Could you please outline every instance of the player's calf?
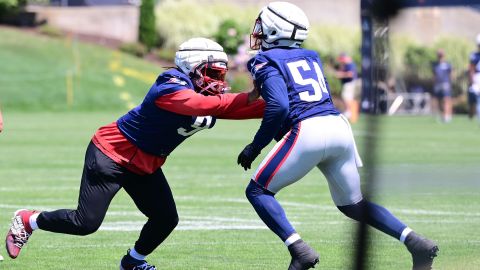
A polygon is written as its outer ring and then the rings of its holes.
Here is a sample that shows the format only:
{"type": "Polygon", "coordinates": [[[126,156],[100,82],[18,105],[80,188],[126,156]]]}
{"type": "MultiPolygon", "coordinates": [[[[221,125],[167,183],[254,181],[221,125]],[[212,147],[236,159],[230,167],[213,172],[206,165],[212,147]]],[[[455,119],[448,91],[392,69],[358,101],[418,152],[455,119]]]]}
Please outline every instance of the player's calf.
{"type": "Polygon", "coordinates": [[[24,245],[26,244],[33,231],[29,221],[30,217],[39,212],[23,209],[15,211],[12,221],[11,225],[6,237],[6,246],[7,252],[12,259],[15,259],[19,254],[24,245]]]}
{"type": "Polygon", "coordinates": [[[433,260],[436,257],[439,250],[438,246],[432,241],[423,237],[419,235],[414,232],[408,234],[405,240],[405,244],[412,255],[413,265],[412,270],[428,270],[432,269],[433,260]]]}
{"type": "Polygon", "coordinates": [[[318,253],[314,250],[306,243],[300,239],[288,246],[289,251],[292,257],[290,265],[288,270],[304,270],[314,268],[319,261],[319,257],[318,253]]]}

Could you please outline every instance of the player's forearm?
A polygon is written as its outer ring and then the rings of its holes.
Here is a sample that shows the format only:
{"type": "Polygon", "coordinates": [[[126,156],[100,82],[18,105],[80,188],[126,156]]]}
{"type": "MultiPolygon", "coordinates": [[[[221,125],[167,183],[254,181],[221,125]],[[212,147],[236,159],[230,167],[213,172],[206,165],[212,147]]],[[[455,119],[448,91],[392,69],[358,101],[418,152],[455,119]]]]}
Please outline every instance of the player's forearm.
{"type": "Polygon", "coordinates": [[[236,119],[234,120],[249,119],[262,118],[264,114],[265,106],[265,102],[262,100],[256,100],[243,107],[237,108],[228,112],[226,112],[220,115],[218,115],[219,118],[226,119],[236,119]]]}
{"type": "Polygon", "coordinates": [[[206,115],[217,116],[248,105],[248,93],[236,94],[225,94],[213,96],[206,96],[196,93],[192,90],[185,90],[162,96],[155,101],[155,104],[159,107],[165,110],[184,115],[201,116],[208,116],[206,115]]]}

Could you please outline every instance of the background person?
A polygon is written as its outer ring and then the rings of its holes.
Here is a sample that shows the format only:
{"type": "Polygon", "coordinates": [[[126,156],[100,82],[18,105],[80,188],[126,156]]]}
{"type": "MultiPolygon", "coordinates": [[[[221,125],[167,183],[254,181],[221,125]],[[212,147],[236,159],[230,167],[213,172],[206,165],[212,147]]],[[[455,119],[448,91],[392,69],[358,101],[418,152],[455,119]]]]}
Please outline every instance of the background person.
{"type": "Polygon", "coordinates": [[[303,240],[287,218],[284,210],[275,197],[280,190],[298,181],[315,167],[323,173],[328,182],[332,198],[338,209],[348,217],[357,221],[364,220],[373,227],[405,244],[412,256],[414,270],[430,270],[438,249],[435,243],[418,235],[385,208],[364,199],[360,187],[360,178],[357,168],[361,163],[349,123],[334,107],[329,88],[322,70],[322,63],[317,53],[300,47],[308,34],[309,20],[301,9],[289,2],[272,2],[261,10],[255,22],[251,37],[251,48],[259,51],[247,64],[256,85],[266,103],[263,119],[253,141],[244,148],[239,155],[237,161],[245,170],[250,169],[252,163],[264,147],[274,139],[278,141],[258,167],[246,189],[246,196],[261,219],[281,240],[289,250],[291,259],[288,270],[302,270],[314,267],[319,261],[319,255],[303,240]]]}
{"type": "Polygon", "coordinates": [[[452,120],[452,67],[450,63],[446,61],[445,53],[441,48],[437,52],[437,61],[433,63],[432,67],[434,78],[434,94],[436,106],[441,118],[441,122],[447,123],[452,120]]]}
{"type": "Polygon", "coordinates": [[[478,121],[480,121],[480,34],[478,34],[476,38],[477,52],[473,52],[470,56],[469,73],[469,80],[470,84],[469,91],[469,117],[472,119],[475,114],[477,115],[478,121]]]}
{"type": "Polygon", "coordinates": [[[355,64],[350,56],[349,57],[346,53],[342,53],[338,56],[337,61],[339,65],[337,70],[335,74],[338,79],[340,79],[342,86],[341,96],[343,101],[345,105],[345,110],[343,113],[352,123],[356,122],[358,118],[358,114],[359,106],[358,102],[355,98],[356,91],[357,69],[355,64]]]}
{"type": "Polygon", "coordinates": [[[15,212],[6,240],[7,251],[11,258],[16,258],[34,230],[39,229],[52,232],[76,235],[87,235],[93,233],[100,227],[112,199],[120,189],[124,188],[139,209],[148,219],[144,225],[135,244],[120,261],[120,270],[155,270],[156,268],[146,262],[145,257],[150,254],[166,239],[176,226],[179,220],[174,199],[168,183],[161,168],[170,153],[185,140],[200,130],[212,128],[217,118],[236,119],[259,118],[263,115],[264,104],[262,100],[254,101],[259,95],[254,89],[251,93],[231,94],[221,94],[227,86],[224,81],[227,70],[228,59],[221,46],[215,42],[204,38],[193,38],[183,43],[176,54],[175,61],[177,67],[160,74],[146,95],[142,103],[112,123],[99,128],[93,137],[86,151],[84,168],[81,182],[77,209],[63,209],[41,212],[22,209],[15,212]]]}
{"type": "Polygon", "coordinates": [[[0,132],[4,131],[3,130],[3,118],[1,110],[0,111],[0,132]]]}

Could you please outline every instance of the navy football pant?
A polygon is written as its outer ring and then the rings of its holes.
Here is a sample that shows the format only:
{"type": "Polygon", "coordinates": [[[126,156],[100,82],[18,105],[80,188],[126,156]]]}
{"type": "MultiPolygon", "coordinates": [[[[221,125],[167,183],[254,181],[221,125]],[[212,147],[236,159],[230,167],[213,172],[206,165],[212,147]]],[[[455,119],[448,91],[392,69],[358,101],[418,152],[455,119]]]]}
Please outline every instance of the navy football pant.
{"type": "Polygon", "coordinates": [[[178,215],[171,190],[161,169],[150,175],[141,176],[133,173],[116,163],[104,154],[91,142],[86,151],[84,168],[82,176],[77,209],[61,209],[49,212],[45,211],[38,216],[37,223],[40,229],[53,232],[77,235],[87,235],[93,233],[100,227],[110,203],[117,192],[123,187],[133,200],[138,208],[148,219],[141,231],[139,238],[135,244],[136,251],[144,256],[149,254],[168,237],[178,223],[178,215]]]}

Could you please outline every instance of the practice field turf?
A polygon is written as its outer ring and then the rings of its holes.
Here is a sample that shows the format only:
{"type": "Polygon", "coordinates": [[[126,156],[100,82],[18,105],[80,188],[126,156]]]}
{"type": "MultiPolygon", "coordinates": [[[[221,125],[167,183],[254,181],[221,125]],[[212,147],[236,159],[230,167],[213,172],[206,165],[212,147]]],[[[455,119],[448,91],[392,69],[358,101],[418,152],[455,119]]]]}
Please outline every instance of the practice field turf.
{"type": "MultiPolygon", "coordinates": [[[[378,137],[380,154],[377,167],[379,176],[374,201],[383,204],[417,231],[437,241],[441,250],[434,269],[480,269],[480,126],[460,115],[449,125],[441,124],[429,117],[414,118],[408,117],[382,118],[381,125],[383,133],[378,137]]],[[[164,244],[149,257],[149,261],[161,269],[287,269],[290,257],[282,242],[262,224],[243,195],[252,171],[244,172],[236,163],[237,153],[251,140],[259,121],[219,121],[214,129],[198,133],[178,148],[168,159],[163,169],[175,195],[181,223],[164,244]]],[[[53,209],[75,207],[85,149],[96,128],[117,118],[122,113],[23,113],[6,111],[4,115],[5,131],[0,134],[0,232],[6,233],[12,213],[18,208],[53,209]]],[[[33,269],[42,270],[118,269],[119,260],[134,242],[145,219],[137,210],[125,192],[121,191],[113,201],[102,227],[95,234],[85,237],[71,236],[40,231],[35,233],[16,261],[9,259],[4,248],[0,250],[5,259],[0,265],[0,269],[19,270],[33,269]]],[[[295,185],[285,189],[277,195],[298,231],[321,255],[319,269],[351,269],[355,243],[355,224],[342,215],[332,203],[325,179],[318,171],[312,171],[308,176],[295,185]]],[[[410,269],[410,258],[408,252],[399,242],[380,233],[372,231],[369,269],[410,269]]],[[[363,141],[369,133],[365,128],[365,123],[361,122],[353,126],[360,152],[364,152],[363,141]]]]}

